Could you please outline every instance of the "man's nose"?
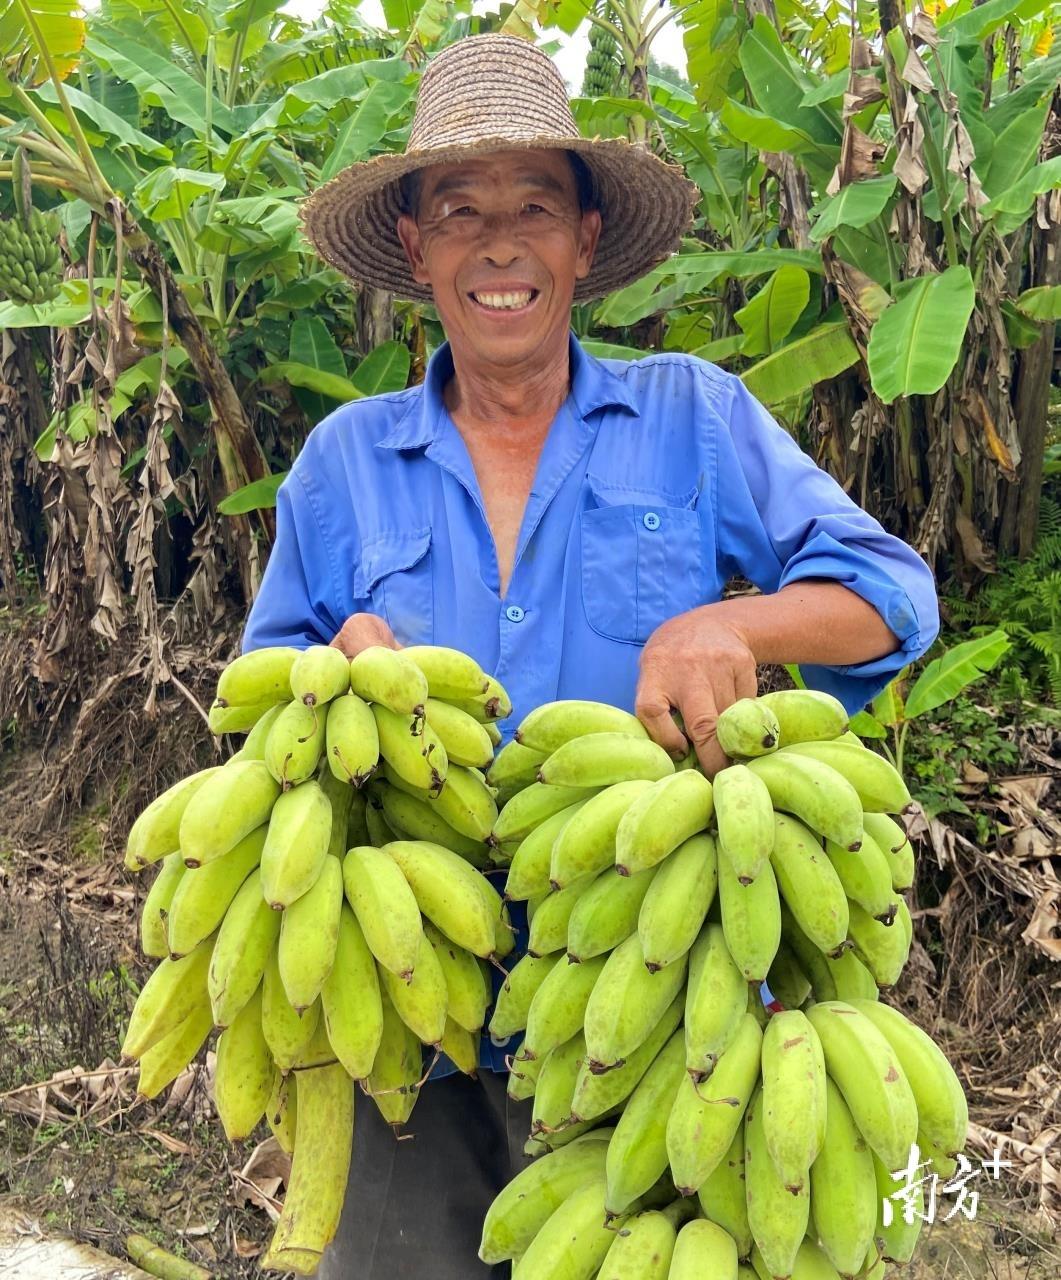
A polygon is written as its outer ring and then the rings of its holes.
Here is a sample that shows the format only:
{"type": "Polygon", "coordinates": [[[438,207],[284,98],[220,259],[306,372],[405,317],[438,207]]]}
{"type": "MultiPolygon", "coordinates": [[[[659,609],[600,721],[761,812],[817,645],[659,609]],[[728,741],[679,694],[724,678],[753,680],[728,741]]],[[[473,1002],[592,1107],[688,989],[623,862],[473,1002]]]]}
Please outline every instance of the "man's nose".
{"type": "Polygon", "coordinates": [[[503,212],[495,212],[484,216],[479,248],[483,257],[496,265],[506,266],[522,255],[522,239],[519,233],[519,213],[503,212]]]}

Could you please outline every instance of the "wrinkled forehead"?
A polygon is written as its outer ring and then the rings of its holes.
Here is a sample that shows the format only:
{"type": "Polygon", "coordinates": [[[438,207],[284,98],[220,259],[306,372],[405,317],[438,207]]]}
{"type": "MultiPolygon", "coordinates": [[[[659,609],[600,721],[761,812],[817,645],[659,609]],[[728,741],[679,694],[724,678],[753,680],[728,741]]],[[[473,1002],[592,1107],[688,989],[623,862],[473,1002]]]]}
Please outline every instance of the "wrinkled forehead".
{"type": "Polygon", "coordinates": [[[511,188],[547,190],[574,197],[578,189],[571,154],[563,149],[543,149],[492,153],[463,161],[429,166],[419,172],[420,194],[426,198],[485,187],[494,188],[500,185],[511,188]]]}

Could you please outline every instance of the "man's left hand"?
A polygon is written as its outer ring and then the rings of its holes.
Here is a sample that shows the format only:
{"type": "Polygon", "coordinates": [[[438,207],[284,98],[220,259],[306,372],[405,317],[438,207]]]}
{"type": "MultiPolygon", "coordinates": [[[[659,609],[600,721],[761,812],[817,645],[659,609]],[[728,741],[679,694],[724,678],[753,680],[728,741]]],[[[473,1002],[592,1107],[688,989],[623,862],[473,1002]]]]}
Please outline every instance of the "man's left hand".
{"type": "Polygon", "coordinates": [[[738,699],[757,695],[756,658],[742,629],[710,605],[679,615],[661,625],[650,637],[642,652],[635,710],[651,737],[675,757],[683,756],[691,743],[708,778],[730,763],[716,740],[717,715],[738,699]],[[680,712],[685,728],[685,737],[674,721],[671,710],[680,712]]]}

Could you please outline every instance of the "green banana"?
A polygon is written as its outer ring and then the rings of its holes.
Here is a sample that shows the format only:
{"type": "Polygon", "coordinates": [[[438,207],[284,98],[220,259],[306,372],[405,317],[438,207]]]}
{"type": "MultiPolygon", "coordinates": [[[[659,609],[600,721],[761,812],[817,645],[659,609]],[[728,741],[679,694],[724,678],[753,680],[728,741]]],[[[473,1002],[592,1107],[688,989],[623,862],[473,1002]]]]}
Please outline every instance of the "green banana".
{"type": "Polygon", "coordinates": [[[614,1231],[604,1226],[604,1180],[597,1179],[572,1192],[565,1201],[558,1206],[539,1230],[526,1250],[513,1267],[512,1280],[588,1280],[596,1274],[614,1239],[614,1231]]]}
{"type": "Polygon", "coordinates": [[[382,646],[369,646],[356,655],[350,664],[350,686],[355,693],[367,702],[380,705],[399,717],[422,716],[429,693],[428,679],[418,665],[402,652],[382,646]]]}
{"type": "Polygon", "coordinates": [[[730,954],[722,926],[710,923],[704,929],[691,951],[684,1017],[686,1048],[686,1068],[696,1083],[710,1075],[720,1057],[734,1040],[744,1021],[748,1002],[748,984],[730,954]]]}
{"type": "Polygon", "coordinates": [[[379,1047],[364,1089],[372,1098],[385,1121],[393,1126],[400,1126],[409,1119],[418,1096],[423,1069],[421,1044],[414,1032],[405,1025],[384,992],[382,1002],[382,1032],[379,1047]]]}
{"type": "Polygon", "coordinates": [[[215,1025],[226,1028],[250,999],[260,983],[279,936],[282,918],[264,899],[261,887],[261,873],[257,868],[246,879],[230,905],[219,930],[208,972],[208,989],[215,1025]]]}
{"type": "Polygon", "coordinates": [[[717,865],[719,906],[726,944],[734,961],[748,982],[761,982],[766,978],[780,942],[781,922],[781,901],[773,865],[768,861],[754,881],[746,885],[741,884],[726,858],[720,858],[717,865]]]}
{"type": "Polygon", "coordinates": [[[744,1168],[744,1128],[740,1125],[725,1156],[700,1186],[697,1194],[704,1217],[724,1228],[734,1240],[739,1258],[748,1258],[754,1243],[748,1221],[746,1183],[744,1168]]]}
{"type": "Polygon", "coordinates": [[[428,795],[428,802],[435,806],[441,817],[452,827],[467,838],[477,841],[486,841],[499,814],[491,792],[477,770],[451,763],[447,770],[444,783],[437,795],[428,795]]]}
{"type": "Polygon", "coordinates": [[[539,902],[532,915],[528,912],[530,921],[528,943],[528,951],[533,955],[544,955],[555,951],[566,950],[568,943],[568,932],[570,919],[577,904],[595,882],[594,877],[585,877],[558,891],[552,891],[539,902]]]}
{"type": "Polygon", "coordinates": [[[167,924],[173,898],[185,873],[185,867],[180,852],[176,851],[166,856],[145,898],[141,913],[140,928],[141,948],[145,955],[152,958],[162,958],[170,954],[167,929],[167,924]]]}
{"type": "Polygon", "coordinates": [[[329,769],[321,768],[318,778],[318,784],[329,803],[331,816],[328,854],[341,861],[348,847],[347,834],[350,814],[355,800],[356,792],[349,784],[334,777],[329,769]]]}
{"type": "Polygon", "coordinates": [[[185,955],[220,926],[231,904],[243,883],[260,862],[268,828],[264,824],[245,837],[226,853],[203,866],[188,871],[177,886],[170,903],[167,924],[168,952],[175,956],[185,955]]]}
{"type": "Polygon", "coordinates": [[[533,1098],[544,1057],[524,1061],[518,1064],[509,1056],[507,1063],[509,1071],[507,1091],[509,1097],[517,1102],[533,1098]]]}
{"type": "Polygon", "coordinates": [[[297,1118],[297,1073],[291,1072],[285,1074],[274,1068],[272,1089],[266,1108],[266,1118],[272,1133],[283,1151],[289,1154],[293,1153],[297,1118]]]}
{"type": "Polygon", "coordinates": [[[137,1096],[152,1100],[179,1076],[200,1051],[212,1028],[211,1012],[208,1003],[198,1003],[184,1019],[175,1025],[140,1057],[137,1096]]]}
{"type": "Polygon", "coordinates": [[[905,831],[889,814],[867,813],[864,817],[865,830],[873,837],[889,865],[893,889],[898,893],[911,887],[915,878],[915,860],[912,846],[905,831]]]}
{"type": "Polygon", "coordinates": [[[924,1130],[919,1128],[918,1132],[917,1143],[923,1161],[927,1162],[928,1168],[943,1180],[948,1180],[953,1177],[958,1167],[958,1162],[954,1157],[949,1155],[940,1147],[932,1142],[924,1130]]]}
{"type": "Polygon", "coordinates": [[[321,872],[329,850],[332,814],[330,802],[317,781],[309,780],[282,793],[273,807],[261,855],[262,889],[266,900],[276,909],[288,907],[312,888],[321,872]]]}
{"type": "Polygon", "coordinates": [[[585,1041],[583,1033],[579,1030],[566,1041],[550,1050],[544,1057],[534,1092],[530,1136],[551,1138],[573,1124],[571,1104],[579,1069],[585,1059],[585,1041]]]}
{"type": "Polygon", "coordinates": [[[351,691],[334,699],[326,708],[325,749],[329,770],[338,780],[361,787],[379,766],[379,737],[375,718],[368,703],[351,691]]]}
{"type": "Polygon", "coordinates": [[[618,1232],[597,1275],[597,1280],[668,1280],[676,1235],[675,1227],[665,1214],[656,1210],[649,1210],[631,1217],[618,1232]]]}
{"type": "Polygon", "coordinates": [[[762,1131],[768,1153],[783,1186],[795,1196],[807,1190],[809,1171],[819,1151],[826,1123],[824,1111],[825,1067],[817,1034],[805,1014],[796,1008],[773,1014],[765,1028],[762,1046],[762,1131]]]}
{"type": "Polygon", "coordinates": [[[782,897],[804,932],[821,951],[835,954],[847,938],[849,919],[848,903],[841,880],[814,833],[799,821],[782,812],[775,815],[775,842],[771,861],[782,897]]]}
{"type": "Polygon", "coordinates": [[[338,858],[326,856],[317,879],[310,889],[283,911],[278,950],[278,964],[284,988],[290,1002],[297,1011],[302,1011],[316,1000],[334,963],[344,894],[342,865],[338,858]]]}
{"type": "Polygon", "coordinates": [[[205,1005],[208,1009],[207,974],[215,939],[212,935],[186,956],[176,959],[165,958],[156,967],[143,986],[135,1003],[122,1047],[123,1056],[141,1058],[195,1011],[205,1005]]]}
{"type": "Polygon", "coordinates": [[[857,903],[868,914],[884,923],[891,923],[896,907],[889,864],[883,852],[869,833],[865,830],[861,847],[856,853],[843,849],[832,842],[826,841],[825,852],[837,875],[846,897],[857,903]]]}
{"type": "Polygon", "coordinates": [[[477,697],[487,693],[490,681],[486,673],[470,655],[456,649],[443,646],[416,645],[404,648],[401,653],[422,671],[428,682],[429,696],[434,699],[452,701],[477,697]]]}
{"type": "Polygon", "coordinates": [[[747,765],[767,786],[774,808],[796,816],[815,832],[848,849],[860,848],[863,831],[862,804],[855,789],[846,778],[828,765],[799,753],[794,748],[782,757],[780,753],[750,761],[747,765]]]}
{"type": "Polygon", "coordinates": [[[494,1264],[518,1257],[525,1252],[550,1215],[581,1187],[597,1179],[603,1174],[608,1142],[596,1140],[596,1132],[540,1158],[519,1172],[502,1190],[491,1204],[484,1221],[479,1257],[487,1264],[494,1264]]]}
{"type": "Polygon", "coordinates": [[[354,790],[350,796],[350,807],[343,843],[344,852],[350,848],[370,843],[366,818],[367,804],[365,795],[361,792],[354,790]]]}
{"type": "MultiPolygon", "coordinates": [[[[808,1236],[799,1245],[791,1264],[790,1280],[840,1280],[838,1274],[822,1251],[808,1236]]],[[[761,1280],[774,1280],[775,1273],[768,1268],[761,1252],[756,1247],[751,1255],[755,1275],[761,1280]]]]}
{"type": "Polygon", "coordinates": [[[184,812],[191,800],[207,781],[221,772],[220,768],[214,767],[199,771],[178,782],[157,797],[144,809],[133,824],[128,835],[124,865],[128,870],[136,872],[178,850],[180,846],[179,831],[184,812]]]}
{"type": "Polygon", "coordinates": [[[514,740],[501,747],[487,770],[487,783],[498,790],[498,802],[502,807],[518,793],[536,783],[538,770],[546,758],[546,753],[533,750],[514,740]]]}
{"type": "Polygon", "coordinates": [[[537,827],[549,818],[577,802],[588,799],[593,793],[591,789],[579,787],[556,787],[536,782],[512,797],[500,812],[491,834],[491,842],[498,846],[525,839],[537,827]]]}
{"type": "Polygon", "coordinates": [[[273,723],[264,747],[264,761],[271,775],[285,790],[308,780],[315,774],[326,746],[326,731],[329,708],[312,706],[293,700],[282,711],[273,723]]]}
{"type": "Polygon", "coordinates": [[[243,760],[264,760],[266,743],[273,726],[287,704],[282,702],[272,704],[269,708],[255,723],[248,734],[238,755],[243,760]]]}
{"type": "Polygon", "coordinates": [[[388,852],[398,865],[412,890],[420,911],[452,941],[477,956],[488,959],[498,949],[498,930],[494,923],[500,918],[500,900],[496,898],[496,910],[491,909],[491,887],[482,875],[457,854],[441,846],[422,841],[394,841],[388,847],[388,852]]]}
{"type": "Polygon", "coordinates": [[[354,1120],[354,1090],[342,1066],[334,1063],[299,1072],[295,1148],[282,1211],[269,1248],[261,1263],[262,1267],[308,1275],[316,1274],[320,1256],[337,1231],[345,1194],[352,1151],[354,1120]]]}
{"type": "Polygon", "coordinates": [[[864,810],[871,812],[900,813],[911,801],[910,793],[900,774],[890,762],[872,750],[845,742],[806,742],[783,750],[829,766],[844,776],[855,789],[864,810]]]}
{"type": "Polygon", "coordinates": [[[567,933],[567,950],[569,958],[577,962],[585,961],[612,950],[636,931],[642,905],[659,868],[653,867],[631,876],[622,876],[613,870],[602,872],[579,898],[570,914],[567,933]]]}
{"type": "Polygon", "coordinates": [[[289,676],[292,698],[310,706],[321,706],[350,691],[350,662],[339,648],[326,645],[314,645],[301,651],[292,666],[289,676]]]}
{"type": "Polygon", "coordinates": [[[400,777],[419,789],[438,793],[446,780],[448,763],[442,742],[425,721],[422,715],[398,713],[381,704],[373,703],[371,709],[377,728],[380,756],[389,763],[400,777]]]}
{"type": "Polygon", "coordinates": [[[551,785],[586,788],[609,786],[619,782],[642,778],[655,781],[674,773],[674,764],[662,747],[646,737],[636,737],[625,733],[605,732],[585,735],[565,743],[550,754],[539,769],[539,781],[551,785]]]}
{"type": "Polygon", "coordinates": [[[829,1001],[811,1005],[806,1015],[819,1035],[829,1075],[840,1089],[858,1127],[875,1153],[892,1169],[904,1167],[917,1134],[918,1120],[915,1097],[897,1056],[885,1038],[866,1014],[843,1001],[829,1001]]]}
{"type": "Polygon", "coordinates": [[[188,802],[180,819],[179,845],[187,867],[199,867],[226,853],[245,837],[268,820],[281,790],[262,761],[240,761],[218,770],[197,789],[188,802]]]}
{"type": "Polygon", "coordinates": [[[669,1273],[669,1280],[701,1280],[708,1275],[714,1280],[738,1280],[738,1258],[736,1242],[728,1232],[716,1223],[701,1218],[688,1223],[678,1232],[669,1273]]]}
{"type": "Polygon", "coordinates": [[[840,957],[825,959],[833,980],[834,994],[821,996],[815,994],[815,999],[825,999],[834,998],[849,1002],[853,999],[863,999],[873,1001],[879,1000],[879,991],[871,973],[857,956],[853,950],[847,950],[840,957]]]}
{"type": "Polygon", "coordinates": [[[553,968],[559,957],[555,955],[535,956],[527,954],[523,956],[509,972],[497,995],[494,1009],[489,1022],[489,1031],[496,1039],[503,1040],[526,1028],[530,1005],[537,991],[553,968]]]}
{"type": "Polygon", "coordinates": [[[509,900],[522,900],[549,892],[550,888],[560,889],[585,874],[565,878],[564,883],[551,884],[552,855],[555,843],[572,819],[590,801],[580,800],[545,819],[522,840],[512,857],[505,887],[505,897],[509,900]]]}
{"type": "Polygon", "coordinates": [[[702,833],[690,837],[659,864],[657,873],[646,893],[638,918],[638,932],[647,967],[651,972],[666,967],[687,954],[699,934],[716,891],[717,881],[717,856],[714,838],[702,833]]]}
{"type": "Polygon", "coordinates": [[[291,647],[270,647],[249,652],[238,657],[225,668],[218,681],[217,699],[230,706],[256,704],[264,701],[285,702],[292,698],[290,672],[301,651],[291,647]]]}
{"type": "Polygon", "coordinates": [[[438,1046],[442,1054],[448,1057],[462,1074],[474,1077],[477,1073],[479,1062],[479,1036],[463,1028],[447,1015],[442,1037],[438,1046]]]}
{"type": "Polygon", "coordinates": [[[445,979],[447,1017],[464,1030],[477,1035],[482,1030],[490,1000],[489,984],[483,966],[483,962],[452,942],[431,924],[426,922],[424,931],[439,963],[445,979]]]}
{"type": "Polygon", "coordinates": [[[620,822],[638,797],[652,788],[653,784],[642,778],[630,781],[617,783],[581,802],[578,809],[564,810],[570,814],[570,821],[555,833],[548,876],[555,888],[562,888],[586,874],[602,871],[616,862],[616,835],[620,822]]]}
{"type": "Polygon", "coordinates": [[[727,857],[739,881],[743,884],[752,883],[773,851],[775,834],[773,809],[769,792],[762,780],[743,764],[735,764],[715,774],[712,785],[720,854],[727,857]]]}
{"type": "Polygon", "coordinates": [[[684,1077],[684,1042],[680,1031],[672,1035],[633,1090],[617,1122],[614,1134],[607,1148],[606,1169],[607,1188],[606,1209],[609,1218],[617,1217],[627,1210],[658,1181],[667,1168],[667,1125],[673,1104],[684,1077]]]}
{"type": "Polygon", "coordinates": [[[736,701],[721,712],[716,723],[716,734],[719,745],[725,754],[732,759],[742,759],[761,756],[776,749],[780,734],[780,727],[773,711],[760,698],[744,698],[736,701]]]}
{"type": "Polygon", "coordinates": [[[848,731],[849,718],[843,705],[836,697],[824,692],[806,689],[792,689],[765,694],[759,699],[776,715],[780,731],[778,744],[781,749],[791,745],[837,738],[848,731]]]}
{"type": "Polygon", "coordinates": [[[711,783],[698,771],[686,770],[663,778],[636,798],[619,822],[615,837],[615,863],[621,874],[631,874],[659,863],[687,840],[706,829],[714,811],[711,783]]]}
{"type": "Polygon", "coordinates": [[[812,992],[812,984],[803,972],[794,953],[783,937],[767,977],[766,982],[771,993],[784,1009],[798,1009],[812,992]]]}
{"type": "Polygon", "coordinates": [[[953,1068],[940,1048],[928,1034],[893,1007],[870,1000],[853,1000],[850,1005],[869,1019],[889,1044],[910,1084],[916,1104],[919,1127],[933,1146],[940,1148],[946,1156],[954,1156],[963,1149],[968,1129],[968,1104],[960,1082],[953,1068]]]}
{"type": "Polygon", "coordinates": [[[908,1155],[895,1164],[883,1162],[874,1150],[873,1161],[877,1195],[877,1217],[874,1233],[876,1244],[882,1257],[888,1261],[903,1264],[909,1262],[913,1255],[924,1221],[925,1209],[923,1185],[916,1170],[912,1178],[907,1179],[908,1155]],[[898,1178],[892,1178],[892,1172],[901,1172],[898,1178]]]}
{"type": "Polygon", "coordinates": [[[294,1067],[316,1032],[320,1014],[320,1002],[316,1001],[303,1011],[297,1011],[288,1000],[281,977],[276,952],[269,957],[262,980],[262,1029],[275,1063],[282,1070],[289,1070],[294,1067]]]}
{"type": "Polygon", "coordinates": [[[623,709],[604,703],[580,700],[558,700],[538,706],[522,720],[515,734],[515,741],[528,748],[550,754],[568,742],[591,734],[610,733],[647,739],[648,734],[638,718],[623,709]]]}
{"type": "Polygon", "coordinates": [[[503,741],[503,734],[494,721],[489,721],[483,724],[483,728],[487,735],[493,749],[501,748],[503,741]]]}
{"type": "Polygon", "coordinates": [[[345,904],[341,908],[334,963],[320,991],[322,1012],[329,1041],[337,1057],[352,1078],[365,1080],[371,1071],[382,1035],[382,1006],[377,968],[361,928],[351,908],[345,904]]]}
{"type": "Polygon", "coordinates": [[[399,1016],[424,1044],[438,1047],[444,1034],[447,1011],[447,987],[445,975],[437,955],[426,936],[421,932],[419,949],[411,979],[407,981],[396,976],[380,965],[380,976],[383,988],[399,1016]]]}
{"type": "Polygon", "coordinates": [[[745,1013],[736,1036],[719,1058],[711,1075],[699,1085],[687,1074],[681,1081],[666,1123],[666,1145],[672,1176],[680,1194],[693,1195],[725,1157],[741,1124],[746,1106],[759,1079],[762,1031],[753,1013],[745,1013]]]}
{"type": "Polygon", "coordinates": [[[627,1099],[675,1031],[681,1019],[683,1000],[680,992],[665,1011],[645,1041],[633,1051],[622,1065],[602,1074],[595,1074],[587,1062],[580,1069],[572,1100],[572,1116],[577,1121],[591,1121],[608,1113],[627,1099]]]}
{"type": "Polygon", "coordinates": [[[420,906],[401,869],[390,853],[368,846],[355,846],[348,851],[343,862],[344,891],[371,953],[384,968],[406,981],[412,977],[422,934],[420,906]]]}
{"type": "Polygon", "coordinates": [[[516,1059],[520,1061],[541,1057],[571,1038],[583,1027],[588,1001],[607,959],[603,956],[582,964],[571,964],[562,955],[538,987],[529,1005],[524,1043],[516,1059]]]}
{"type": "Polygon", "coordinates": [[[248,732],[268,713],[278,704],[273,701],[262,702],[249,705],[229,706],[216,700],[210,707],[208,715],[208,726],[212,733],[219,736],[228,733],[248,732]]]}
{"type": "Polygon", "coordinates": [[[218,1039],[213,1086],[214,1104],[228,1140],[233,1141],[248,1138],[264,1115],[272,1092],[275,1069],[262,1027],[262,988],[260,987],[218,1039]]]}
{"type": "Polygon", "coordinates": [[[485,727],[461,709],[434,697],[429,697],[425,705],[425,717],[441,741],[451,764],[482,769],[489,767],[494,757],[493,743],[485,727]]]}
{"type": "Polygon", "coordinates": [[[832,1265],[844,1276],[859,1273],[866,1254],[872,1244],[877,1216],[877,1192],[872,1153],[859,1130],[841,1093],[833,1081],[828,1078],[825,1141],[810,1170],[811,1210],[815,1234],[832,1265]]]}
{"type": "Polygon", "coordinates": [[[381,786],[380,795],[384,816],[390,825],[405,832],[409,838],[440,844],[465,858],[472,865],[479,868],[490,865],[490,848],[482,841],[477,841],[461,834],[448,824],[440,814],[436,805],[429,802],[426,792],[423,799],[395,786],[381,786]]]}
{"type": "Polygon", "coordinates": [[[878,986],[882,988],[895,986],[909,956],[910,942],[903,913],[904,900],[896,894],[891,901],[894,908],[893,924],[887,925],[872,917],[856,903],[850,901],[848,933],[857,954],[872,975],[878,986]]]}
{"type": "Polygon", "coordinates": [[[752,1096],[744,1118],[745,1172],[749,1226],[756,1246],[771,1276],[791,1276],[797,1252],[808,1228],[810,1207],[809,1180],[805,1180],[796,1192],[786,1184],[772,1161],[764,1124],[765,1108],[763,1090],[759,1087],[752,1096]]]}
{"type": "Polygon", "coordinates": [[[645,1041],[685,982],[688,957],[683,956],[656,973],[646,967],[640,938],[635,934],[623,942],[608,956],[591,994],[584,1013],[589,1069],[599,1072],[618,1067],[645,1041]]]}

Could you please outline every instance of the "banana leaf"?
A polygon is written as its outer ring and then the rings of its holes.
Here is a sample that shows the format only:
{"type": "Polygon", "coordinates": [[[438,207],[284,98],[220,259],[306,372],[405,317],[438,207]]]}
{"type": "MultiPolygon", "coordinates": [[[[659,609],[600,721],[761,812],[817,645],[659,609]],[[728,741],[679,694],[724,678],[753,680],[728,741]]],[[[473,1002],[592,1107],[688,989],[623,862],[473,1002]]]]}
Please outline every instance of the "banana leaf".
{"type": "Polygon", "coordinates": [[[744,371],[740,376],[748,390],[765,404],[778,404],[807,390],[817,383],[834,377],[857,362],[860,354],[844,322],[819,325],[805,336],[783,347],[744,371]]]}
{"type": "Polygon", "coordinates": [[[932,710],[955,697],[970,685],[980,679],[995,666],[1010,647],[1010,640],[1001,629],[957,645],[926,666],[906,698],[905,717],[908,720],[932,710]]]}
{"type": "Polygon", "coordinates": [[[884,310],[871,331],[867,353],[870,376],[874,391],[888,405],[900,396],[933,394],[941,388],[956,364],[975,301],[975,286],[968,266],[958,265],[939,275],[923,276],[909,283],[898,300],[884,310]]]}

